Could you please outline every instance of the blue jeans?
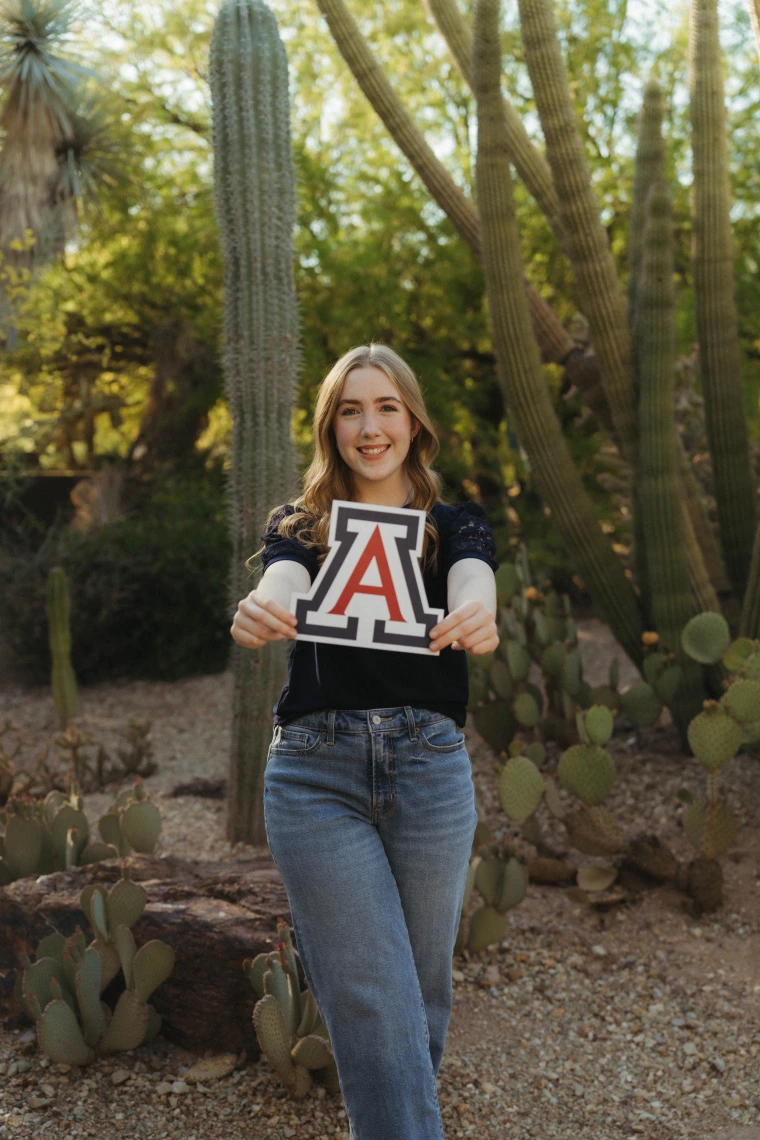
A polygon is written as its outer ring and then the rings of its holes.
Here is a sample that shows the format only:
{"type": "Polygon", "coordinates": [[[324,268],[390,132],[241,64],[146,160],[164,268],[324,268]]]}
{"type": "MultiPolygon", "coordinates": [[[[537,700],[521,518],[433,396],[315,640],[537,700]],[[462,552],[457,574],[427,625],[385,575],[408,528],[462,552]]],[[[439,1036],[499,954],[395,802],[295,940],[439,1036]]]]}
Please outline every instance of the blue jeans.
{"type": "Polygon", "coordinates": [[[297,948],[307,980],[330,1036],[352,1140],[444,1140],[436,1084],[452,1007],[452,960],[477,816],[471,766],[464,739],[453,718],[411,706],[361,710],[326,710],[304,715],[275,730],[268,754],[264,780],[265,827],[270,848],[286,889],[297,948]]]}

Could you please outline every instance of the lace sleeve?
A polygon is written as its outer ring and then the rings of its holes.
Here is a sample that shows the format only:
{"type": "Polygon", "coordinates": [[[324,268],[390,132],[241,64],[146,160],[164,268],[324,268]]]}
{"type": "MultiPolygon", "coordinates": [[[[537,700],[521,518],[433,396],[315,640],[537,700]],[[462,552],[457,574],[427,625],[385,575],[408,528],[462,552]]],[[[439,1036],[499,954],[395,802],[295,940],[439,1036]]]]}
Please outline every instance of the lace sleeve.
{"type": "Polygon", "coordinates": [[[457,561],[464,558],[478,558],[486,562],[495,573],[500,565],[496,559],[496,546],[491,527],[484,510],[480,504],[471,500],[465,503],[452,508],[446,565],[446,572],[457,561]]]}
{"type": "Polygon", "coordinates": [[[296,538],[278,533],[278,525],[286,515],[293,514],[295,509],[292,504],[288,503],[279,508],[273,517],[266,531],[259,536],[264,543],[264,548],[261,553],[262,573],[273,562],[284,559],[297,561],[306,567],[313,582],[318,570],[317,550],[303,545],[296,538]]]}

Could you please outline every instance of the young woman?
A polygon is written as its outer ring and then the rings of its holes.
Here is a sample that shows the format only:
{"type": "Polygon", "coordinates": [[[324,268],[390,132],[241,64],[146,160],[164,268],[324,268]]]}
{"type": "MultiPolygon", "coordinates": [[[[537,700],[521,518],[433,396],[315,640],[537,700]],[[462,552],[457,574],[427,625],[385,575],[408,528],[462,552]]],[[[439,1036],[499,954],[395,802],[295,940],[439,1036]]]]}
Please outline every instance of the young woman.
{"type": "Polygon", "coordinates": [[[296,637],[296,622],[288,607],[293,592],[307,592],[325,556],[332,500],[338,499],[426,510],[427,519],[421,564],[428,602],[446,615],[431,631],[430,647],[439,657],[296,640],[289,659],[289,679],[274,710],[275,727],[265,770],[265,823],[269,845],[287,892],[297,950],[332,1042],[352,1140],[444,1140],[436,1086],[452,1004],[452,958],[477,815],[471,769],[463,733],[468,697],[467,653],[488,654],[497,647],[494,539],[484,512],[478,504],[446,505],[439,499],[440,476],[430,467],[440,447],[413,370],[388,346],[373,344],[353,348],[338,360],[320,386],[314,414],[315,453],[297,500],[270,511],[261,554],[265,570],[258,587],[239,603],[230,633],[239,644],[256,650],[271,641],[296,637]]]}

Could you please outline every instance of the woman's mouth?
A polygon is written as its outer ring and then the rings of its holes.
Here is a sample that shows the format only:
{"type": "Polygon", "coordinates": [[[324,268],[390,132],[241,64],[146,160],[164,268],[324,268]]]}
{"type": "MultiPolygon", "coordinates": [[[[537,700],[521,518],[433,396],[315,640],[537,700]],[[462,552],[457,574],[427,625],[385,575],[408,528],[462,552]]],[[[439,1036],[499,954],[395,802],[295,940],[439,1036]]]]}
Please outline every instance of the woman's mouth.
{"type": "Polygon", "coordinates": [[[376,459],[383,455],[389,448],[391,444],[387,444],[383,445],[369,445],[357,448],[357,449],[362,456],[367,459],[376,459]]]}

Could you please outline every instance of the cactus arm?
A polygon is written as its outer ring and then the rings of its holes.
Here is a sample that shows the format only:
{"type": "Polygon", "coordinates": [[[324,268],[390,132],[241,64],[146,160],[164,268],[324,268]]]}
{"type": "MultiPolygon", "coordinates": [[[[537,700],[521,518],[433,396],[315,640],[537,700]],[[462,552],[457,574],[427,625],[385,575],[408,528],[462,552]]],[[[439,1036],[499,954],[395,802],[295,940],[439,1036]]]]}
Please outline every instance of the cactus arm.
{"type": "MultiPolygon", "coordinates": [[[[287,58],[274,15],[261,0],[225,0],[216,17],[211,41],[209,71],[211,93],[215,204],[224,264],[224,379],[233,425],[227,493],[232,552],[230,583],[231,611],[250,588],[245,561],[257,547],[268,509],[291,498],[296,488],[296,470],[290,428],[295,383],[301,357],[293,265],[292,233],[295,223],[295,192],[290,130],[287,58]]],[[[227,837],[232,841],[265,842],[262,784],[265,761],[271,736],[271,714],[285,676],[287,646],[283,643],[252,653],[234,644],[230,652],[234,678],[232,745],[230,755],[230,810],[227,817],[227,837]]]]}
{"type": "Polygon", "coordinates": [[[730,220],[730,196],[722,63],[718,29],[717,0],[692,0],[689,23],[689,70],[693,168],[692,203],[692,260],[701,385],[704,398],[707,434],[713,464],[721,540],[727,571],[740,597],[743,593],[751,560],[756,520],[755,495],[749,459],[748,430],[743,404],[740,349],[734,279],[734,246],[730,220]]]}
{"type": "Polygon", "coordinates": [[[498,375],[511,416],[530,458],[536,480],[572,557],[618,639],[634,660],[641,660],[640,616],[634,592],[600,527],[591,501],[573,464],[546,387],[536,345],[531,332],[527,300],[520,286],[520,249],[501,102],[498,0],[480,0],[476,9],[473,52],[474,78],[478,108],[478,149],[476,165],[476,183],[484,240],[484,270],[498,375]]]}
{"type": "MultiPolygon", "coordinates": [[[[694,472],[690,458],[677,431],[675,431],[676,443],[685,508],[691,521],[693,533],[704,560],[704,571],[708,576],[714,595],[730,593],[730,585],[714,529],[708,513],[701,488],[694,472]]],[[[717,597],[716,605],[701,604],[697,609],[717,609],[717,597]]]]}
{"type": "Polygon", "coordinates": [[[681,647],[681,631],[692,615],[688,564],[683,532],[684,515],[678,475],[678,460],[673,429],[674,405],[673,387],[676,343],[672,206],[669,190],[663,178],[652,181],[648,198],[637,306],[637,358],[638,362],[640,443],[638,474],[638,492],[654,623],[667,648],[675,653],[683,674],[671,706],[674,718],[684,734],[688,720],[700,711],[703,697],[700,666],[685,654],[681,647]]]}
{"type": "MultiPolygon", "coordinates": [[[[479,217],[476,208],[454,181],[427,143],[405,108],[364,39],[344,0],[316,0],[326,19],[337,46],[361,89],[399,148],[405,155],[440,208],[446,213],[455,229],[468,245],[478,261],[482,258],[479,217]]],[[[545,361],[563,364],[577,354],[575,343],[548,304],[524,278],[523,286],[528,293],[535,331],[545,361]]]]}
{"type": "Polygon", "coordinates": [[[635,457],[637,428],[632,346],[625,298],[621,290],[606,230],[602,224],[578,127],[550,0],[520,0],[519,7],[524,51],[546,144],[546,151],[560,205],[561,218],[567,235],[566,247],[574,273],[582,310],[588,320],[619,445],[624,456],[630,460],[635,457]]]}
{"type": "Polygon", "coordinates": [[[628,256],[628,310],[631,329],[635,328],[637,291],[648,193],[653,180],[664,177],[665,171],[665,150],[662,132],[663,108],[663,95],[659,84],[652,78],[646,83],[640,117],[635,161],[630,224],[628,256]]]}
{"type": "MultiPolygon", "coordinates": [[[[559,213],[559,207],[550,169],[544,157],[530,139],[520,118],[511,103],[503,96],[503,110],[510,157],[517,173],[536,202],[550,227],[560,248],[564,246],[565,236],[559,213]]],[[[425,5],[446,42],[463,77],[472,89],[471,67],[472,49],[472,35],[465,19],[458,6],[457,0],[425,0],[425,5]]]]}

